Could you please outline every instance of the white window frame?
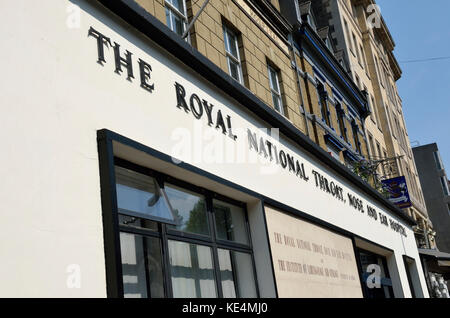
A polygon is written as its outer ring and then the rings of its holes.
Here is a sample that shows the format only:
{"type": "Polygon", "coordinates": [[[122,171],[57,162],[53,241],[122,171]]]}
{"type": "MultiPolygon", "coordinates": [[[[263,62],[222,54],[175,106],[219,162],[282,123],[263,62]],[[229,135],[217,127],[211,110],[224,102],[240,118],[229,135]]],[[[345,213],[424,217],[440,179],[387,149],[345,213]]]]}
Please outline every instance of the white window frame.
{"type": "Polygon", "coordinates": [[[228,71],[229,75],[235,80],[241,84],[243,83],[242,72],[242,67],[240,57],[238,41],[238,38],[235,32],[234,32],[225,26],[223,26],[224,40],[228,71]],[[238,64],[238,75],[239,79],[235,79],[231,74],[231,65],[230,61],[234,61],[233,62],[238,64]],[[227,49],[227,44],[228,42],[228,46],[235,45],[237,56],[234,56],[233,53],[229,52],[227,49]],[[234,38],[234,43],[231,43],[229,36],[230,33],[234,38]]]}
{"type": "MultiPolygon", "coordinates": [[[[274,95],[278,98],[280,107],[280,110],[276,110],[284,116],[284,108],[283,104],[281,91],[280,82],[278,74],[278,71],[269,65],[268,64],[268,68],[269,82],[272,96],[272,100],[274,95]],[[274,82],[273,84],[272,79],[271,72],[273,72],[275,76],[276,82],[276,86],[278,87],[274,87],[274,82]]],[[[274,106],[274,110],[275,108],[275,104],[274,106]]]]}
{"type": "MultiPolygon", "coordinates": [[[[183,34],[185,31],[188,23],[187,12],[186,4],[186,0],[182,0],[183,4],[183,12],[180,12],[170,1],[166,0],[164,1],[165,9],[168,9],[170,17],[169,20],[170,21],[170,25],[166,25],[174,32],[175,32],[174,28],[172,24],[172,16],[174,15],[182,19],[183,23],[183,34]]],[[[190,37],[188,36],[185,38],[187,39],[190,37]]]]}

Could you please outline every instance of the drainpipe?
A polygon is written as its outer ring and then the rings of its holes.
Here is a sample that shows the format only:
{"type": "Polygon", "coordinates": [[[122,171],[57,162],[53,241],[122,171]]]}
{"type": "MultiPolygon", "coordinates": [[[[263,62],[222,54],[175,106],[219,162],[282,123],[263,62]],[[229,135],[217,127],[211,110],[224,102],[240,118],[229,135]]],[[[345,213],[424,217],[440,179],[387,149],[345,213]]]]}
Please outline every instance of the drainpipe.
{"type": "MultiPolygon", "coordinates": [[[[304,103],[303,93],[302,91],[298,65],[296,60],[295,49],[293,38],[293,34],[292,33],[289,37],[290,42],[291,46],[291,51],[292,55],[291,57],[294,63],[298,89],[299,91],[301,107],[303,110],[305,126],[306,131],[306,135],[310,138],[308,123],[307,112],[304,103]]],[[[300,51],[299,49],[300,57],[301,58],[303,58],[303,53],[300,45],[300,51]]]]}

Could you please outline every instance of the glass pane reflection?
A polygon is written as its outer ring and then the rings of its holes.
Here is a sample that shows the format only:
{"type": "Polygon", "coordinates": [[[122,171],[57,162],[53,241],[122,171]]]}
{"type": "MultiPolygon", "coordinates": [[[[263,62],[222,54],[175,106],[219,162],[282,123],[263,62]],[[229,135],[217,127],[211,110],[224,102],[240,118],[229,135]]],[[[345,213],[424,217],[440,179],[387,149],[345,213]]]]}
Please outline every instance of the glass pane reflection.
{"type": "Polygon", "coordinates": [[[176,224],[177,224],[174,228],[181,231],[205,235],[209,235],[208,223],[206,213],[206,202],[203,196],[198,195],[194,193],[175,186],[166,184],[164,188],[173,211],[176,224]]]}
{"type": "Polygon", "coordinates": [[[169,250],[170,266],[173,294],[174,298],[216,298],[217,294],[213,266],[212,253],[210,247],[182,242],[174,241],[168,241],[169,250]]]}
{"type": "Polygon", "coordinates": [[[117,200],[119,212],[123,214],[127,214],[135,212],[161,219],[173,221],[173,216],[170,210],[158,184],[154,178],[121,167],[115,166],[116,178],[116,182],[117,200]]]}
{"type": "Polygon", "coordinates": [[[236,298],[238,293],[240,298],[253,298],[257,297],[255,282],[253,271],[252,259],[250,254],[233,251],[222,249],[218,249],[218,255],[222,288],[224,298],[236,298]]]}
{"type": "Polygon", "coordinates": [[[232,241],[244,244],[248,244],[248,237],[246,228],[245,213],[244,209],[240,207],[227,203],[218,200],[214,200],[213,205],[218,239],[232,241]]]}
{"type": "Polygon", "coordinates": [[[122,262],[122,268],[124,291],[124,297],[129,298],[147,298],[145,297],[159,298],[164,297],[164,289],[161,256],[161,248],[159,239],[146,237],[138,235],[120,232],[120,242],[122,262]]]}

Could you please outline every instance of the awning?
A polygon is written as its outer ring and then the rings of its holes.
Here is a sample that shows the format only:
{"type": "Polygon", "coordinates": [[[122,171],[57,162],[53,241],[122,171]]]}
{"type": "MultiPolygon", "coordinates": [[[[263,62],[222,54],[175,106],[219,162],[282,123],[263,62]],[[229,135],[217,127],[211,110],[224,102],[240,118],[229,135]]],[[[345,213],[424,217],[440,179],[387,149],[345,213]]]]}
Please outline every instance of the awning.
{"type": "Polygon", "coordinates": [[[450,263],[450,253],[441,252],[437,250],[433,249],[418,249],[419,253],[421,255],[429,257],[434,258],[440,261],[442,260],[449,261],[450,263]]]}
{"type": "Polygon", "coordinates": [[[450,253],[441,252],[437,250],[429,249],[418,249],[420,255],[424,260],[427,264],[427,268],[429,272],[439,273],[443,275],[445,280],[450,280],[450,253]]]}

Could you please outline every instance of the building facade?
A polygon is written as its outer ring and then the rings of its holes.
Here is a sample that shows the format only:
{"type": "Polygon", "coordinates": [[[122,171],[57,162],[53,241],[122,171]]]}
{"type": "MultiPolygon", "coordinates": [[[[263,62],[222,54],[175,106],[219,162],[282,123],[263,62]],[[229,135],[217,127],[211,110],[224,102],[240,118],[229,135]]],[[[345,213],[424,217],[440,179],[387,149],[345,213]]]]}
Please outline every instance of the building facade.
{"type": "MultiPolygon", "coordinates": [[[[434,247],[434,240],[432,236],[426,237],[426,233],[432,233],[432,224],[428,218],[425,204],[411,148],[404,118],[402,101],[395,82],[403,75],[401,69],[393,53],[395,43],[374,1],[332,0],[317,0],[311,1],[301,0],[299,5],[301,10],[314,16],[310,20],[318,32],[326,27],[328,39],[333,45],[336,58],[345,69],[359,89],[367,94],[367,99],[370,115],[364,124],[367,146],[368,160],[367,164],[374,173],[373,181],[376,187],[380,187],[380,181],[397,177],[404,176],[407,183],[412,205],[404,210],[419,223],[416,232],[419,247],[434,247]]],[[[286,6],[286,11],[290,10],[292,1],[282,1],[286,6]]]]}
{"type": "Polygon", "coordinates": [[[4,45],[13,49],[1,52],[4,68],[2,106],[8,115],[1,118],[0,128],[9,137],[2,161],[2,198],[6,228],[1,234],[2,241],[15,243],[1,246],[0,254],[10,261],[3,263],[1,296],[126,297],[429,297],[415,239],[415,220],[384,198],[370,183],[347,167],[369,160],[371,151],[366,134],[371,100],[335,55],[336,46],[327,29],[315,28],[306,7],[298,6],[299,19],[293,24],[278,1],[216,0],[203,3],[186,0],[56,1],[32,4],[24,0],[1,5],[4,45]],[[24,71],[31,86],[23,88],[24,71]],[[17,29],[10,28],[16,21],[25,21],[17,29]]]}
{"type": "Polygon", "coordinates": [[[412,148],[416,162],[428,212],[433,223],[436,234],[436,244],[438,249],[443,252],[450,253],[450,235],[449,231],[450,225],[450,194],[447,174],[441,158],[437,144],[431,144],[412,148]]]}

